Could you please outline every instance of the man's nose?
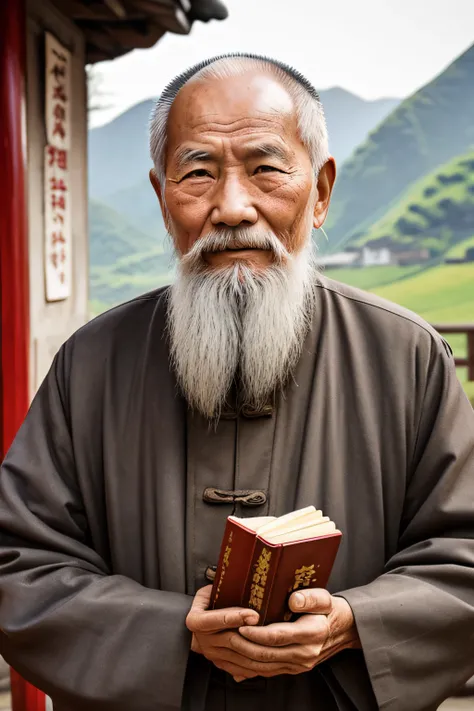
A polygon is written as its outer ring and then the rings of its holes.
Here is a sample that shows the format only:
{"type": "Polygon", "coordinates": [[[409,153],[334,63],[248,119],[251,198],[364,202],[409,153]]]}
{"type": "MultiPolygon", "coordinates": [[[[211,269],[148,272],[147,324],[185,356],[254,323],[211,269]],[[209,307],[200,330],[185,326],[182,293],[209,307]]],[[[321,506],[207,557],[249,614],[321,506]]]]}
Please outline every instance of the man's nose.
{"type": "Polygon", "coordinates": [[[223,181],[221,186],[216,193],[215,204],[211,214],[211,221],[213,225],[225,225],[229,227],[237,227],[243,223],[248,225],[256,223],[258,219],[258,213],[252,202],[247,189],[238,176],[229,176],[223,181]]]}

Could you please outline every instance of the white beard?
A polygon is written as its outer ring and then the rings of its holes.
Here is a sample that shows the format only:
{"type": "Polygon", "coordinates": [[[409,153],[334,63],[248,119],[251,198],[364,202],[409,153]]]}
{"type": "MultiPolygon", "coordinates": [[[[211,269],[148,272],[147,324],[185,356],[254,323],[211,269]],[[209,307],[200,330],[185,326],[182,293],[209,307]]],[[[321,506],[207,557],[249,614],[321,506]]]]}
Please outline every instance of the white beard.
{"type": "Polygon", "coordinates": [[[190,406],[209,419],[218,418],[234,380],[238,376],[240,400],[253,408],[260,409],[274,392],[285,384],[299,359],[315,306],[315,268],[311,238],[304,250],[295,255],[288,253],[275,235],[252,228],[219,231],[199,240],[179,262],[177,280],[171,288],[169,304],[169,328],[172,363],[180,386],[190,406]],[[264,268],[252,267],[241,261],[225,267],[211,268],[201,255],[210,249],[222,248],[236,239],[241,246],[259,246],[264,249],[271,249],[274,255],[274,264],[264,268]]]}

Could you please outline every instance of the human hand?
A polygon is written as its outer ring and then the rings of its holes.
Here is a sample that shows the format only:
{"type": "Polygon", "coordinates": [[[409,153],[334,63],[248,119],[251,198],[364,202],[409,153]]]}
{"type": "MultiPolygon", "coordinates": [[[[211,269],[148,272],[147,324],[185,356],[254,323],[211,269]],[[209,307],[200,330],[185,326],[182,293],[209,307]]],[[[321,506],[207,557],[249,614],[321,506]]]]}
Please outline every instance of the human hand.
{"type": "Polygon", "coordinates": [[[237,680],[259,676],[270,676],[287,673],[297,673],[285,664],[277,663],[263,663],[242,655],[236,649],[240,640],[252,648],[256,646],[240,637],[238,629],[243,626],[247,631],[260,620],[258,613],[248,608],[227,608],[216,610],[208,610],[212,586],[210,585],[199,590],[196,594],[190,611],[186,619],[186,625],[193,634],[191,648],[194,652],[202,654],[217,667],[229,673],[237,680]]]}
{"type": "MultiPolygon", "coordinates": [[[[331,596],[325,589],[305,589],[292,594],[289,601],[290,609],[296,613],[305,613],[293,622],[276,623],[261,627],[244,626],[239,629],[240,637],[234,636],[230,639],[231,648],[243,657],[258,663],[269,672],[264,676],[274,676],[275,672],[270,672],[270,666],[279,665],[287,669],[286,673],[295,674],[309,671],[322,662],[344,649],[361,647],[352,610],[345,599],[331,596]]],[[[237,679],[250,678],[248,674],[237,675],[237,679]]]]}
{"type": "Polygon", "coordinates": [[[304,613],[295,622],[277,623],[262,627],[255,627],[258,617],[257,613],[248,609],[230,608],[223,610],[207,611],[210,595],[211,585],[198,591],[187,620],[187,626],[193,633],[193,651],[203,654],[219,668],[228,672],[238,681],[259,676],[268,677],[284,674],[296,674],[306,672],[343,649],[360,646],[352,611],[348,603],[342,598],[332,597],[327,591],[320,589],[310,589],[293,593],[289,601],[290,609],[296,613],[304,613]],[[238,618],[249,620],[236,630],[238,618]]]}

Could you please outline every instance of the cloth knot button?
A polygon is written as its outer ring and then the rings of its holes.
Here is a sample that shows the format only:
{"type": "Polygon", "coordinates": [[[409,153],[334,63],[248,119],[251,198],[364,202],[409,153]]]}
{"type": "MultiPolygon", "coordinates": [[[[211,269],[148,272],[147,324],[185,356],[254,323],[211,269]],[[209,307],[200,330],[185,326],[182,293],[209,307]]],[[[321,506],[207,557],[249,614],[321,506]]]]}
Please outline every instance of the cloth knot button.
{"type": "Polygon", "coordinates": [[[207,487],[203,493],[203,500],[208,503],[215,504],[226,504],[239,502],[246,506],[260,506],[266,503],[267,499],[267,493],[261,490],[229,490],[219,489],[212,487],[207,487]]]}
{"type": "Polygon", "coordinates": [[[205,575],[206,579],[210,582],[214,582],[215,576],[216,576],[217,566],[209,566],[206,568],[205,575]]]}

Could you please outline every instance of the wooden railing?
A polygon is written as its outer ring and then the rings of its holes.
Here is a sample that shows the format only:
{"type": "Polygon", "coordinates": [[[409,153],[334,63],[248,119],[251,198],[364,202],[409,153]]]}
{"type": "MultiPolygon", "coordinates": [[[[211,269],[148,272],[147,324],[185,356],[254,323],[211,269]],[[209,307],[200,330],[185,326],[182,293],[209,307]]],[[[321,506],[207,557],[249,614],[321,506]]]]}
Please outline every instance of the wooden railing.
{"type": "Polygon", "coordinates": [[[467,367],[467,377],[468,381],[474,381],[474,323],[472,324],[437,324],[433,326],[441,335],[458,334],[465,335],[467,339],[467,347],[466,352],[467,354],[465,358],[455,358],[456,367],[467,367]]]}

